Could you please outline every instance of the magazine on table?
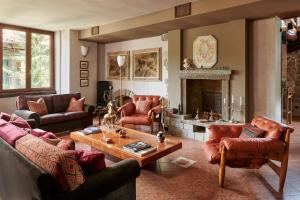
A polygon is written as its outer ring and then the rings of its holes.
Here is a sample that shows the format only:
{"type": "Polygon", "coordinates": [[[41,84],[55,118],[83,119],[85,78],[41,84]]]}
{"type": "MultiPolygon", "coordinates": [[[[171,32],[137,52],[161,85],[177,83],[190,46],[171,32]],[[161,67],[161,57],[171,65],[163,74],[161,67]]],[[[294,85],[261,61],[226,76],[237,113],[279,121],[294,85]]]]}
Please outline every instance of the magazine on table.
{"type": "Polygon", "coordinates": [[[94,134],[102,132],[101,131],[101,129],[99,127],[91,126],[89,127],[88,127],[80,131],[79,132],[84,135],[94,134]]]}
{"type": "Polygon", "coordinates": [[[136,141],[138,142],[134,142],[123,146],[123,150],[140,156],[143,156],[155,151],[156,151],[156,147],[152,147],[152,146],[146,143],[141,141],[136,141]]]}

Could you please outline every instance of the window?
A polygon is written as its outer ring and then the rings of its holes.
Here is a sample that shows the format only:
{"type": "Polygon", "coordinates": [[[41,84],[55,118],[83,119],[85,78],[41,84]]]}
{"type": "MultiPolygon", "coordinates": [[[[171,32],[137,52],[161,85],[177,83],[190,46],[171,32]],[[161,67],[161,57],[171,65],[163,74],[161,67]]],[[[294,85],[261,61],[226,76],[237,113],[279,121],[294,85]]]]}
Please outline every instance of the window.
{"type": "Polygon", "coordinates": [[[54,91],[54,65],[53,67],[54,59],[54,47],[53,42],[55,33],[46,31],[32,29],[14,26],[0,24],[0,97],[11,96],[15,96],[21,93],[48,93],[54,91]]]}

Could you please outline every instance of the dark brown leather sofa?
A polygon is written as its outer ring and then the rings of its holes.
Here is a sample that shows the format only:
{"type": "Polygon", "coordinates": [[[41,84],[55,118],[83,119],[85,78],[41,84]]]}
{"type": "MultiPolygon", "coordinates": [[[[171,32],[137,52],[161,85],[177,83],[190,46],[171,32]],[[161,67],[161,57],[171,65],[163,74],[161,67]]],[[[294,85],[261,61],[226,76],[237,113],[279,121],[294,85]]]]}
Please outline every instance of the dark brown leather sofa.
{"type": "Polygon", "coordinates": [[[71,98],[74,97],[78,99],[82,98],[80,93],[74,93],[72,94],[60,94],[46,95],[24,96],[18,96],[16,102],[16,109],[15,114],[27,120],[30,119],[35,119],[35,127],[48,131],[56,133],[65,131],[85,128],[93,123],[93,116],[94,106],[84,104],[84,112],[66,112],[71,98]],[[27,101],[36,101],[42,97],[43,97],[47,106],[48,112],[49,114],[41,116],[34,112],[31,112],[28,108],[27,101]]]}

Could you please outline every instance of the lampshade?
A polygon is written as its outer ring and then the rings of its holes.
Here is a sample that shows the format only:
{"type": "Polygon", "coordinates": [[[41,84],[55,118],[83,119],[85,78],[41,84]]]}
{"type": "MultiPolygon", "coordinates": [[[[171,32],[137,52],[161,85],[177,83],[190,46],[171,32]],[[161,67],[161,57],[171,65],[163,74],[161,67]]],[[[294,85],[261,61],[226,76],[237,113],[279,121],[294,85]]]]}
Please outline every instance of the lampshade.
{"type": "Polygon", "coordinates": [[[121,67],[125,64],[126,57],[123,55],[118,55],[117,58],[117,62],[120,68],[121,67]]]}
{"type": "Polygon", "coordinates": [[[87,56],[88,52],[88,47],[82,45],[81,48],[81,54],[83,57],[87,56]]]}

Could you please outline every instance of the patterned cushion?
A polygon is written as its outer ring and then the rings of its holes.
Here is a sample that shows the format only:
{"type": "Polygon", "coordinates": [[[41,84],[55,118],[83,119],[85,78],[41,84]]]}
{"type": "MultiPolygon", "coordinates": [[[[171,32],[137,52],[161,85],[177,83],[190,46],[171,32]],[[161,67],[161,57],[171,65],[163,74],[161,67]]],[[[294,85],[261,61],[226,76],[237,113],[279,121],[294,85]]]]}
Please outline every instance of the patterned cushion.
{"type": "Polygon", "coordinates": [[[238,137],[243,138],[254,138],[263,137],[265,131],[250,124],[247,124],[244,128],[240,136],[238,137]]]}
{"type": "Polygon", "coordinates": [[[78,112],[83,111],[84,101],[85,103],[85,97],[83,97],[77,100],[76,98],[72,97],[69,103],[69,105],[66,112],[78,112]]]}
{"type": "Polygon", "coordinates": [[[69,105],[69,103],[72,97],[76,98],[74,99],[79,99],[81,98],[81,94],[79,93],[76,93],[72,94],[67,94],[53,95],[53,101],[54,109],[54,113],[56,113],[65,112],[67,109],[69,105]]]}
{"type": "Polygon", "coordinates": [[[65,151],[57,147],[52,145],[45,142],[41,139],[32,135],[28,134],[16,142],[16,149],[22,154],[46,172],[53,176],[56,180],[59,185],[61,190],[68,191],[73,191],[83,183],[84,183],[85,179],[83,172],[80,166],[77,162],[77,151],[65,151]]]}
{"type": "Polygon", "coordinates": [[[75,150],[75,144],[74,140],[70,139],[64,139],[60,141],[56,146],[60,148],[60,149],[67,150],[75,150]]]}
{"type": "Polygon", "coordinates": [[[149,111],[151,108],[152,102],[150,101],[143,100],[145,101],[137,101],[136,104],[136,108],[135,113],[139,114],[143,114],[147,115],[149,111]]]}
{"type": "Polygon", "coordinates": [[[34,101],[28,101],[27,103],[30,111],[35,112],[39,115],[41,116],[47,114],[48,114],[48,112],[46,104],[43,98],[39,98],[36,102],[34,101]]]}
{"type": "Polygon", "coordinates": [[[106,168],[105,160],[105,156],[104,154],[100,152],[92,151],[81,150],[76,152],[78,152],[78,162],[81,167],[86,175],[98,172],[103,169],[106,168]]]}
{"type": "Polygon", "coordinates": [[[27,132],[17,127],[10,123],[5,121],[5,120],[0,119],[0,138],[1,138],[5,141],[12,146],[15,146],[15,142],[20,138],[26,135],[27,133],[27,132]]]}
{"type": "Polygon", "coordinates": [[[7,114],[8,113],[1,112],[0,115],[0,119],[2,119],[6,121],[10,121],[11,115],[7,114]]]}

